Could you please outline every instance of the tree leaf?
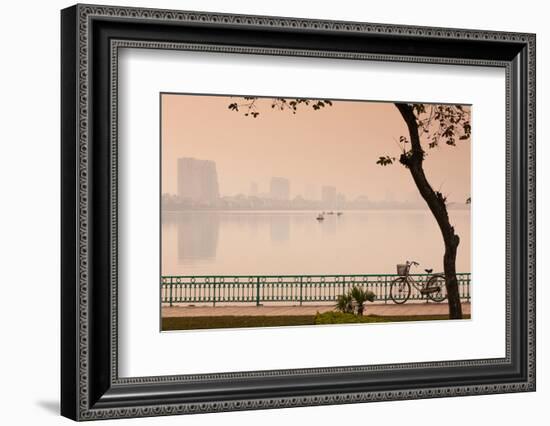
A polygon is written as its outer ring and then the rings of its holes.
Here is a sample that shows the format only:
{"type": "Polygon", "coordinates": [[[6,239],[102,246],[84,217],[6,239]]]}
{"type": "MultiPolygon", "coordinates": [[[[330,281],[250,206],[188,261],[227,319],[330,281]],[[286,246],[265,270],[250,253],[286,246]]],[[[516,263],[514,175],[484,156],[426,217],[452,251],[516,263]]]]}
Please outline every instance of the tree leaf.
{"type": "Polygon", "coordinates": [[[395,157],[385,156],[381,156],[376,162],[376,164],[383,166],[391,165],[395,161],[395,157]]]}

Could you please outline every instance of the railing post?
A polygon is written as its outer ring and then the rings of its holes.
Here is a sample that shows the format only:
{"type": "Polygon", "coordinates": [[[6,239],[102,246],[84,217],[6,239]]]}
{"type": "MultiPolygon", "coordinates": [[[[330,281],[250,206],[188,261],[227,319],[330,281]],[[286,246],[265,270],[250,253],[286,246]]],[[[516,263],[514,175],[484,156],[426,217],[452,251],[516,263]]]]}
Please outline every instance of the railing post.
{"type": "MultiPolygon", "coordinates": [[[[427,286],[428,276],[426,276],[428,275],[424,276],[424,280],[423,285],[427,286]]],[[[430,300],[430,297],[429,299],[427,292],[425,295],[426,299],[426,303],[428,304],[430,300]]],[[[460,296],[459,299],[460,301],[460,296]]]]}
{"type": "Polygon", "coordinates": [[[258,275],[257,279],[256,294],[256,306],[259,306],[260,304],[260,278],[258,275]]]}
{"type": "Polygon", "coordinates": [[[342,295],[346,294],[345,293],[345,276],[341,277],[343,278],[342,283],[342,295]]]}
{"type": "Polygon", "coordinates": [[[388,291],[387,286],[388,288],[387,281],[387,275],[385,275],[384,278],[384,303],[387,304],[388,294],[387,296],[388,291]]]}
{"type": "Polygon", "coordinates": [[[300,276],[300,298],[299,303],[301,307],[302,305],[302,304],[303,298],[302,300],[303,294],[303,276],[300,276]]]}
{"type": "Polygon", "coordinates": [[[216,279],[217,278],[213,277],[213,307],[215,307],[216,301],[216,279]]]}
{"type": "Polygon", "coordinates": [[[173,306],[172,297],[172,293],[173,281],[171,277],[170,279],[170,283],[169,300],[169,306],[171,307],[173,306]]]}

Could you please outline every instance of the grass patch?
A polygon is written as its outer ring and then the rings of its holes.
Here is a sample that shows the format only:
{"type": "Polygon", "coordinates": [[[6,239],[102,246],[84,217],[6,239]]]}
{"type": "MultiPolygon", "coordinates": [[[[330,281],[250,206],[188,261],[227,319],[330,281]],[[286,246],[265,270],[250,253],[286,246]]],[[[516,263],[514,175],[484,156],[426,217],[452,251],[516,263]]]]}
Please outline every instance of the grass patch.
{"type": "MultiPolygon", "coordinates": [[[[366,323],[396,322],[419,321],[442,320],[447,320],[449,319],[448,315],[398,315],[388,316],[370,315],[360,316],[348,313],[330,311],[323,313],[318,313],[314,318],[314,325],[333,324],[366,323]]],[[[463,319],[469,319],[471,315],[463,315],[463,319]]]]}
{"type": "Polygon", "coordinates": [[[229,328],[256,327],[274,327],[285,326],[308,325],[313,325],[315,316],[311,315],[303,315],[299,316],[215,316],[181,317],[172,317],[162,318],[162,331],[177,330],[202,329],[229,328]]]}
{"type": "MultiPolygon", "coordinates": [[[[181,330],[204,329],[235,328],[258,327],[273,327],[307,325],[339,324],[360,323],[371,323],[392,322],[415,321],[444,320],[448,319],[448,315],[424,315],[380,316],[376,315],[358,316],[351,314],[345,314],[337,312],[326,312],[321,314],[313,315],[285,316],[208,316],[186,317],[170,317],[162,318],[162,331],[181,330]]],[[[464,315],[464,319],[469,319],[470,315],[464,315]]]]}

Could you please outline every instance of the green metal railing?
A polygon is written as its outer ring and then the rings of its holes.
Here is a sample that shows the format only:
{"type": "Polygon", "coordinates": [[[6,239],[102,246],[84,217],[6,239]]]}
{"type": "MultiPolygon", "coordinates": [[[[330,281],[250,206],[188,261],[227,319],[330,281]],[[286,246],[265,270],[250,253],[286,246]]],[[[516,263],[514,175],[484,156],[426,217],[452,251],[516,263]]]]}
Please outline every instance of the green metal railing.
{"type": "MultiPolygon", "coordinates": [[[[161,277],[161,302],[168,305],[181,304],[210,303],[214,306],[218,303],[252,303],[260,305],[266,302],[290,302],[298,304],[317,302],[335,302],[338,296],[345,293],[355,286],[361,287],[374,293],[377,301],[387,303],[390,298],[390,286],[392,281],[400,275],[393,274],[369,274],[365,275],[287,275],[273,276],[269,275],[243,276],[165,276],[161,277]]],[[[459,283],[459,292],[461,300],[470,301],[471,273],[460,273],[456,275],[459,283]]],[[[417,289],[411,286],[410,301],[427,299],[417,289]]],[[[424,283],[433,275],[425,274],[410,274],[419,284],[424,283]]]]}

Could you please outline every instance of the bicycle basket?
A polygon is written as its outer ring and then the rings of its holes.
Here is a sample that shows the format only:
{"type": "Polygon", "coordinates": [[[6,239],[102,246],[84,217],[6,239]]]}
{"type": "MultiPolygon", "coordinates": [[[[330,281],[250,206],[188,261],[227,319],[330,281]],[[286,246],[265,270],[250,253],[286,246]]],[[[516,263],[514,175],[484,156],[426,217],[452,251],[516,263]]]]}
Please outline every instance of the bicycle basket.
{"type": "Polygon", "coordinates": [[[405,276],[408,275],[409,271],[410,265],[404,264],[397,264],[397,274],[401,276],[405,276]]]}

